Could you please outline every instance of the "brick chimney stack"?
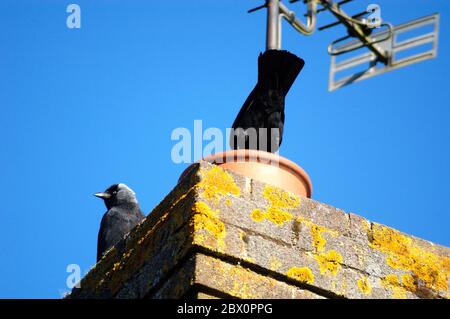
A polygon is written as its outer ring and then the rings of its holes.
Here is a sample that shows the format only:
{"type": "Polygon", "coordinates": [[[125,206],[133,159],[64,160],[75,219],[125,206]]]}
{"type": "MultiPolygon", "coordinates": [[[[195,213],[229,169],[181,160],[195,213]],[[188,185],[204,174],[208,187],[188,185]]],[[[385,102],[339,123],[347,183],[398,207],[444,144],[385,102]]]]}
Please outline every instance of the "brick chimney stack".
{"type": "Polygon", "coordinates": [[[193,168],[140,225],[115,247],[108,252],[82,280],[81,288],[73,290],[67,298],[230,298],[431,298],[449,298],[450,249],[403,233],[383,225],[371,222],[359,216],[283,190],[233,173],[202,161],[193,168]]]}

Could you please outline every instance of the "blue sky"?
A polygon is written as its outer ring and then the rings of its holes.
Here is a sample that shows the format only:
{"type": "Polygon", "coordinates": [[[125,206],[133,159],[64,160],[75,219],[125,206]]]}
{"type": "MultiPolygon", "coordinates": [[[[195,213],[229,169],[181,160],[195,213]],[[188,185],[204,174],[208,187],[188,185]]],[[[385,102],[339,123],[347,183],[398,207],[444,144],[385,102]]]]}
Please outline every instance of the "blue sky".
{"type": "MultiPolygon", "coordinates": [[[[0,211],[2,232],[0,266],[0,298],[58,298],[66,289],[66,265],[77,263],[85,273],[95,262],[97,232],[105,207],[92,194],[116,182],[125,182],[136,191],[143,210],[147,213],[175,186],[178,177],[187,164],[173,164],[170,154],[175,142],[170,139],[172,130],[178,127],[193,129],[194,120],[201,119],[204,127],[228,128],[257,79],[256,59],[265,42],[265,11],[247,14],[246,10],[259,5],[263,0],[187,1],[81,0],[75,1],[81,8],[81,29],[67,29],[66,24],[68,0],[1,0],[0,5],[0,193],[3,199],[0,211]]],[[[285,134],[280,154],[296,162],[309,173],[314,185],[313,198],[428,240],[449,246],[450,142],[449,71],[449,1],[433,0],[359,0],[346,6],[350,13],[361,12],[371,1],[380,4],[384,20],[397,24],[436,12],[441,12],[440,41],[438,58],[391,72],[330,93],[327,89],[329,58],[325,50],[328,43],[344,34],[344,28],[339,27],[307,37],[298,35],[285,23],[283,30],[283,47],[302,57],[307,64],[287,97],[285,134]]],[[[319,25],[333,21],[327,12],[319,17],[319,25]]],[[[304,10],[303,4],[289,5],[297,12],[304,10]]]]}

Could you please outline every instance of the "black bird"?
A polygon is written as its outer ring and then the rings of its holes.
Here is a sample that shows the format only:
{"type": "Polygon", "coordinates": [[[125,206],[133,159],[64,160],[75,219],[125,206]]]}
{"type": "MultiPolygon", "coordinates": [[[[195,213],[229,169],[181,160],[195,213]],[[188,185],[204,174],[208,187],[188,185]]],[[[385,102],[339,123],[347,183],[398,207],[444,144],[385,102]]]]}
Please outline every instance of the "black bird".
{"type": "Polygon", "coordinates": [[[138,224],[145,218],[140,208],[134,192],[126,184],[114,184],[104,192],[97,193],[93,195],[104,200],[107,210],[102,219],[98,235],[97,256],[97,262],[101,259],[105,252],[117,243],[138,224]]]}
{"type": "Polygon", "coordinates": [[[230,135],[230,144],[232,149],[256,149],[271,152],[276,152],[281,144],[283,132],[285,116],[285,97],[304,65],[304,60],[289,52],[284,50],[268,50],[258,56],[258,82],[244,103],[233,124],[233,129],[230,135]]]}

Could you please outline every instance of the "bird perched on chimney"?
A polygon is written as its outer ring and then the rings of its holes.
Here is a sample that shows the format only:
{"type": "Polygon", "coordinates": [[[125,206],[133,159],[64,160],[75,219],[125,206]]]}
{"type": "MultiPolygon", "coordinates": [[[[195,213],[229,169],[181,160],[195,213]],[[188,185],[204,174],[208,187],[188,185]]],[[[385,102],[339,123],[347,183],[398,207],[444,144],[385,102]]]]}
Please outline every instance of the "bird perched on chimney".
{"type": "Polygon", "coordinates": [[[107,211],[103,216],[98,234],[97,255],[97,261],[99,261],[102,257],[111,247],[115,245],[138,224],[142,221],[145,217],[140,209],[135,193],[126,185],[121,183],[112,185],[104,192],[95,193],[94,196],[103,199],[107,209],[107,211]]]}
{"type": "Polygon", "coordinates": [[[304,65],[304,60],[289,52],[284,50],[268,50],[258,56],[258,82],[244,103],[232,126],[233,129],[230,135],[230,144],[233,149],[255,149],[270,152],[276,152],[281,144],[285,117],[285,97],[304,65]]]}

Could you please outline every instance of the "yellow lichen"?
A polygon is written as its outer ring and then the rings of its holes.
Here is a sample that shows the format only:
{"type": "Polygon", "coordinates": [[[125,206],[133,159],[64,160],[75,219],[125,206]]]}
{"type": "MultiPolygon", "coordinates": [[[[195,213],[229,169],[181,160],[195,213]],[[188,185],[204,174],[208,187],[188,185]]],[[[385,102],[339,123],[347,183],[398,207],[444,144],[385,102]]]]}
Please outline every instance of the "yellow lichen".
{"type": "MultiPolygon", "coordinates": [[[[159,230],[158,226],[162,223],[168,218],[169,214],[170,213],[166,213],[158,219],[154,226],[149,229],[137,242],[138,245],[141,245],[146,239],[150,237],[150,235],[154,233],[158,228],[159,230]]],[[[174,206],[173,204],[171,208],[174,206]]]]}
{"type": "Polygon", "coordinates": [[[287,192],[274,186],[266,185],[263,192],[264,197],[268,200],[271,206],[276,208],[283,209],[292,209],[298,206],[300,202],[300,198],[296,195],[292,193],[287,192]]]}
{"type": "Polygon", "coordinates": [[[397,275],[393,274],[390,274],[381,279],[381,283],[383,287],[388,288],[392,290],[392,298],[397,299],[406,299],[407,295],[407,292],[404,286],[400,281],[397,275]]]}
{"type": "Polygon", "coordinates": [[[127,251],[128,252],[123,253],[122,258],[125,259],[129,258],[134,250],[133,248],[132,248],[127,251]]]}
{"type": "Polygon", "coordinates": [[[248,285],[245,281],[236,281],[233,283],[233,287],[230,292],[231,295],[242,299],[251,299],[256,297],[252,294],[251,290],[248,285]]]}
{"type": "MultiPolygon", "coordinates": [[[[439,291],[448,291],[448,280],[450,276],[450,258],[444,256],[440,256],[417,245],[413,242],[412,238],[408,237],[393,229],[381,225],[375,226],[371,233],[372,235],[370,246],[375,249],[380,251],[386,254],[386,261],[389,266],[395,269],[399,269],[411,272],[414,277],[423,282],[429,288],[439,291]]],[[[409,284],[406,288],[411,291],[415,291],[417,285],[410,279],[408,279],[409,284]]]]}
{"type": "Polygon", "coordinates": [[[324,238],[322,234],[324,233],[328,233],[332,235],[334,237],[338,235],[338,233],[334,230],[318,225],[314,223],[310,220],[300,216],[296,219],[297,222],[302,223],[309,227],[310,229],[312,240],[312,245],[315,249],[317,252],[321,252],[325,251],[325,247],[327,242],[325,238],[324,238]]]}
{"type": "Polygon", "coordinates": [[[205,235],[197,232],[194,234],[193,243],[199,245],[203,245],[205,241],[205,235]]]}
{"type": "Polygon", "coordinates": [[[115,262],[117,263],[114,263],[112,271],[115,271],[120,269],[121,263],[119,262],[115,262]]]}
{"type": "Polygon", "coordinates": [[[329,233],[334,237],[338,235],[336,231],[314,223],[310,220],[303,217],[299,216],[296,221],[304,224],[310,228],[311,236],[312,243],[311,244],[317,254],[314,254],[314,258],[315,258],[319,266],[321,274],[332,273],[330,274],[336,275],[340,268],[343,260],[341,254],[333,250],[326,252],[325,248],[327,243],[326,239],[321,235],[324,233],[329,233]]]}
{"type": "Polygon", "coordinates": [[[270,269],[273,271],[275,271],[279,269],[282,265],[281,261],[277,258],[275,257],[271,257],[270,262],[270,269]]]}
{"type": "MultiPolygon", "coordinates": [[[[197,188],[200,190],[200,194],[205,200],[217,202],[223,197],[232,195],[236,196],[240,196],[241,190],[236,184],[232,176],[224,170],[218,166],[214,165],[208,169],[200,168],[200,181],[192,188],[197,188]]],[[[204,229],[217,240],[217,249],[222,252],[225,247],[225,235],[226,237],[225,224],[219,219],[219,210],[214,210],[210,208],[206,202],[201,201],[194,203],[193,210],[194,214],[192,223],[193,223],[195,232],[194,239],[195,243],[206,245],[206,238],[203,234],[196,232],[199,230],[204,229]]],[[[231,198],[225,198],[225,203],[227,206],[231,206],[231,198]]]]}
{"type": "Polygon", "coordinates": [[[272,207],[270,207],[266,212],[266,216],[268,220],[275,224],[279,225],[283,225],[283,224],[291,219],[292,219],[292,214],[289,213],[278,208],[272,207]]]}
{"type": "Polygon", "coordinates": [[[311,228],[310,227],[313,242],[313,246],[315,247],[317,251],[321,252],[324,251],[326,240],[321,236],[322,232],[326,231],[326,229],[317,225],[312,225],[311,228]]]}
{"type": "Polygon", "coordinates": [[[406,289],[412,292],[415,292],[417,288],[415,282],[414,278],[412,275],[408,274],[403,274],[402,277],[402,283],[405,288],[406,289]]]}
{"type": "Polygon", "coordinates": [[[202,196],[207,200],[213,200],[218,201],[221,196],[231,195],[240,196],[240,188],[236,184],[232,176],[221,168],[218,166],[214,165],[209,169],[200,169],[201,180],[196,186],[202,189],[202,196]]]}
{"type": "Polygon", "coordinates": [[[256,222],[260,222],[264,220],[266,218],[266,214],[259,209],[254,209],[251,214],[251,218],[256,222]]]}
{"type": "Polygon", "coordinates": [[[399,286],[400,284],[399,280],[397,276],[398,275],[391,274],[389,275],[388,275],[384,278],[384,282],[390,285],[392,285],[399,286]]]}
{"type": "Polygon", "coordinates": [[[319,266],[320,272],[322,275],[328,273],[330,273],[335,276],[341,267],[343,259],[341,254],[333,250],[331,250],[326,253],[319,254],[314,256],[319,266]]]}
{"type": "Polygon", "coordinates": [[[406,299],[407,297],[407,295],[406,290],[403,289],[398,287],[394,287],[393,289],[393,293],[392,298],[395,299],[406,299]]]}
{"type": "Polygon", "coordinates": [[[292,278],[296,280],[310,284],[314,283],[314,275],[309,267],[300,267],[302,268],[296,267],[292,267],[287,271],[286,275],[290,278],[292,278]]]}
{"type": "Polygon", "coordinates": [[[292,219],[292,214],[288,211],[297,207],[300,202],[300,198],[294,194],[287,192],[273,186],[266,185],[263,192],[263,196],[265,197],[269,204],[265,211],[258,209],[254,209],[251,214],[251,218],[256,222],[260,222],[266,219],[277,225],[282,225],[286,222],[292,219]]]}
{"type": "Polygon", "coordinates": [[[358,287],[361,292],[367,295],[370,295],[372,291],[372,288],[367,278],[365,277],[361,277],[363,278],[358,279],[357,284],[358,287]]]}
{"type": "Polygon", "coordinates": [[[250,257],[246,256],[241,258],[247,262],[252,263],[256,263],[256,259],[254,257],[250,257]]]}
{"type": "Polygon", "coordinates": [[[401,275],[401,281],[400,277],[394,274],[390,274],[381,279],[381,283],[383,287],[388,288],[392,290],[392,297],[396,299],[405,299],[407,296],[407,291],[414,292],[417,288],[414,278],[411,274],[405,274],[401,275]]]}
{"type": "Polygon", "coordinates": [[[226,236],[225,224],[219,219],[218,214],[218,210],[212,210],[205,202],[199,201],[194,204],[193,209],[194,214],[193,219],[193,225],[196,232],[200,230],[205,230],[217,240],[217,248],[222,251],[225,247],[225,243],[224,240],[226,236]]]}

